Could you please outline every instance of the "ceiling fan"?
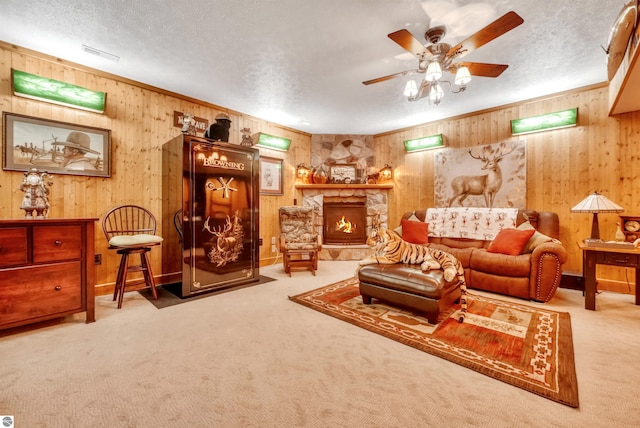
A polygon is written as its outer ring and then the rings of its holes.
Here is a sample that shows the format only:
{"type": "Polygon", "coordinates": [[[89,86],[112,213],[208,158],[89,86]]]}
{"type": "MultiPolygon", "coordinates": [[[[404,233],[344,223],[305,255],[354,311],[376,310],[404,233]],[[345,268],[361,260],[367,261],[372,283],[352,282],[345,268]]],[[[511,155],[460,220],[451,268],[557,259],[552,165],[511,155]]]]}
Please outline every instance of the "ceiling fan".
{"type": "Polygon", "coordinates": [[[418,85],[413,79],[407,82],[404,93],[410,101],[416,101],[428,95],[431,101],[438,105],[443,95],[442,84],[448,84],[452,92],[456,93],[464,91],[472,76],[497,77],[508,68],[508,65],[471,62],[454,62],[476,49],[486,44],[523,23],[523,19],[516,12],[510,11],[463,41],[454,46],[441,42],[446,33],[446,27],[439,26],[428,29],[423,37],[430,43],[425,46],[412,35],[408,30],[404,29],[388,34],[389,38],[416,57],[419,61],[417,69],[405,71],[362,82],[364,86],[385,81],[396,77],[410,75],[416,73],[425,74],[424,80],[418,85]],[[448,81],[440,80],[445,70],[455,75],[454,86],[448,81]]]}

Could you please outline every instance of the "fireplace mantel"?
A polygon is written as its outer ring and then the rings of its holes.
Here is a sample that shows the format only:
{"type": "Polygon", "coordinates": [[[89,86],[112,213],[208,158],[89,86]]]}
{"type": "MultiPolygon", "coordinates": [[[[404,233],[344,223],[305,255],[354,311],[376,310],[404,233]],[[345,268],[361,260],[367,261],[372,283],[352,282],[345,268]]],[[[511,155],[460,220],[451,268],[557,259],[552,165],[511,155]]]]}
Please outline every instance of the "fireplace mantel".
{"type": "Polygon", "coordinates": [[[392,189],[394,184],[330,184],[295,184],[295,189],[392,189]]]}

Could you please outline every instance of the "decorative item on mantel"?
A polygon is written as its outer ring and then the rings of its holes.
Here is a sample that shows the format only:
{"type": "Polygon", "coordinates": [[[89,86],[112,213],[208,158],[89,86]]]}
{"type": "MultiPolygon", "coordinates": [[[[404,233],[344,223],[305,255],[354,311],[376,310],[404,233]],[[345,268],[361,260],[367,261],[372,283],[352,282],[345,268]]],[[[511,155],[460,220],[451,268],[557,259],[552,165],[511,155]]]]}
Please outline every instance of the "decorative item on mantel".
{"type": "Polygon", "coordinates": [[[329,177],[325,169],[321,166],[312,170],[312,174],[311,176],[313,185],[314,184],[325,184],[329,181],[329,177]]]}
{"type": "Polygon", "coordinates": [[[381,169],[379,173],[379,177],[380,181],[388,181],[392,180],[393,176],[393,171],[392,167],[388,164],[384,164],[386,165],[381,169]]]}
{"type": "Polygon", "coordinates": [[[586,198],[569,210],[573,213],[575,212],[580,213],[593,213],[592,228],[590,238],[585,240],[585,242],[590,241],[600,241],[600,237],[598,219],[598,213],[618,213],[624,211],[622,207],[597,192],[594,192],[586,197],[586,198]]]}
{"type": "Polygon", "coordinates": [[[299,163],[296,169],[297,173],[298,180],[299,178],[303,184],[310,184],[311,182],[311,176],[312,172],[311,168],[307,167],[304,163],[299,163]]]}
{"type": "Polygon", "coordinates": [[[24,179],[20,186],[20,190],[24,192],[22,204],[20,208],[25,210],[25,219],[34,219],[33,213],[36,212],[35,219],[44,219],[48,217],[50,206],[48,197],[49,191],[48,186],[52,185],[52,175],[45,171],[40,171],[36,168],[33,168],[28,171],[24,172],[24,179]]]}

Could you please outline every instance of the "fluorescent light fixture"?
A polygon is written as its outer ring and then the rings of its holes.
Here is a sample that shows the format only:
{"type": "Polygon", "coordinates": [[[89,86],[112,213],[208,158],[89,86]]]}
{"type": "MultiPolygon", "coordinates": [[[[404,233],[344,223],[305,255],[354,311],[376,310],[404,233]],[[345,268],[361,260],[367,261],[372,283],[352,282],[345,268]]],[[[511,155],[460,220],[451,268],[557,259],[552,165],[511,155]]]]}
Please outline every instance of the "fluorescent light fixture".
{"type": "Polygon", "coordinates": [[[288,151],[291,141],[290,139],[275,136],[259,132],[253,136],[255,142],[256,140],[255,146],[271,149],[283,151],[288,151]]]}
{"type": "Polygon", "coordinates": [[[94,91],[56,80],[47,78],[14,69],[12,70],[13,84],[13,91],[14,95],[36,100],[43,101],[65,106],[99,113],[103,113],[105,108],[106,96],[105,92],[94,91]]]}
{"type": "Polygon", "coordinates": [[[409,140],[405,140],[404,143],[406,152],[413,152],[434,149],[439,148],[444,146],[443,135],[441,134],[438,134],[430,136],[409,140]]]}
{"type": "Polygon", "coordinates": [[[576,126],[577,123],[578,109],[576,108],[565,110],[526,118],[511,120],[512,135],[517,135],[569,127],[576,126]]]}

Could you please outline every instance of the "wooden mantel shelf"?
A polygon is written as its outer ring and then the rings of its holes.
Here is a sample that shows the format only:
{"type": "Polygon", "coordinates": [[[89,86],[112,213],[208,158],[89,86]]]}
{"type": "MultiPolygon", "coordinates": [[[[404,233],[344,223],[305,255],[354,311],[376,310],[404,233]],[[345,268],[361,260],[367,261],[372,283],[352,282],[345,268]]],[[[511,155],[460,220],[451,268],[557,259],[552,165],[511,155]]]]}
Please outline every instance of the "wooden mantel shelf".
{"type": "Polygon", "coordinates": [[[296,189],[393,189],[393,184],[295,184],[296,189]]]}

